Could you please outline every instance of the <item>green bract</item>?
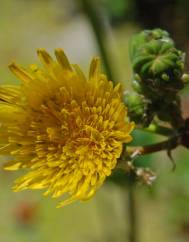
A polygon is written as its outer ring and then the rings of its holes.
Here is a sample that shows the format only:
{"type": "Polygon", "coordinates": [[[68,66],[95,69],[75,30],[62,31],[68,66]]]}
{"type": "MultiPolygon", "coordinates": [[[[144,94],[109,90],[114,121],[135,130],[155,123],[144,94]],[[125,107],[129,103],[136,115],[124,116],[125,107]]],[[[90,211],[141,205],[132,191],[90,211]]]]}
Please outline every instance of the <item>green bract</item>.
{"type": "Polygon", "coordinates": [[[184,53],[176,49],[174,43],[167,32],[159,29],[153,30],[146,30],[134,36],[130,44],[130,57],[132,64],[134,75],[134,86],[136,91],[142,92],[146,95],[150,95],[152,99],[153,98],[157,98],[157,96],[163,96],[166,92],[166,95],[170,96],[179,90],[183,88],[184,84],[182,77],[183,73],[184,63],[184,53]],[[137,87],[136,81],[139,85],[137,87]]]}
{"type": "Polygon", "coordinates": [[[131,119],[135,121],[137,124],[141,124],[144,126],[148,126],[153,120],[156,117],[163,121],[171,123],[173,127],[182,127],[182,122],[180,106],[180,99],[178,92],[184,87],[185,83],[189,81],[189,75],[184,72],[185,54],[176,48],[174,42],[166,31],[159,29],[155,29],[153,30],[145,30],[134,36],[130,43],[130,57],[133,70],[133,88],[137,93],[135,96],[131,95],[126,97],[126,101],[131,119]]]}
{"type": "Polygon", "coordinates": [[[144,96],[134,93],[127,93],[124,97],[124,101],[128,108],[128,114],[132,121],[133,121],[137,124],[145,124],[146,122],[146,116],[147,104],[145,99],[144,96]]]}

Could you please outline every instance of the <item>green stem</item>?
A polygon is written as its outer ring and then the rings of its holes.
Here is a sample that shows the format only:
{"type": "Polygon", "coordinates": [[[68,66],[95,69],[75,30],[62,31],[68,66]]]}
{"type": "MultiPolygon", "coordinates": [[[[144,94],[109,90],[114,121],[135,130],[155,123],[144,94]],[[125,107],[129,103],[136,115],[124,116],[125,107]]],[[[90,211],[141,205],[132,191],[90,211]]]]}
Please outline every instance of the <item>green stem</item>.
{"type": "Polygon", "coordinates": [[[98,46],[101,54],[105,69],[106,72],[108,77],[111,81],[115,81],[112,71],[110,62],[108,56],[108,54],[105,41],[104,42],[105,38],[106,28],[104,24],[103,18],[101,13],[99,10],[96,2],[91,0],[80,0],[82,4],[84,11],[90,22],[93,29],[98,46]]]}
{"type": "Polygon", "coordinates": [[[130,224],[129,231],[129,241],[127,242],[137,242],[137,213],[136,206],[135,191],[135,187],[133,183],[134,182],[130,182],[128,189],[128,206],[129,220],[130,224]]]}
{"type": "Polygon", "coordinates": [[[179,137],[173,137],[169,139],[161,142],[150,145],[134,147],[132,146],[128,146],[126,149],[126,155],[127,153],[131,155],[137,152],[138,155],[144,155],[153,153],[165,150],[168,151],[172,150],[176,148],[180,145],[181,145],[181,141],[179,137]]]}
{"type": "Polygon", "coordinates": [[[173,129],[161,126],[154,124],[150,124],[152,125],[148,125],[150,126],[146,128],[143,128],[140,130],[145,131],[161,135],[166,136],[172,136],[175,132],[173,129]]]}

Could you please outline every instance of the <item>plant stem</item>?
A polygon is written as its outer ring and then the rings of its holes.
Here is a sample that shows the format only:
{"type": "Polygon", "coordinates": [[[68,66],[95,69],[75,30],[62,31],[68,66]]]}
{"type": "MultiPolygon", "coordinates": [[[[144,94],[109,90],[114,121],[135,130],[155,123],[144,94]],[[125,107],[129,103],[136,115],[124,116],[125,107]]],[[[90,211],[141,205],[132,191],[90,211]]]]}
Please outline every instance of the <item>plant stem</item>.
{"type": "Polygon", "coordinates": [[[142,128],[141,130],[157,134],[165,136],[169,136],[173,135],[175,131],[173,129],[161,126],[154,124],[150,124],[152,125],[148,125],[150,126],[146,128],[142,128]]]}
{"type": "Polygon", "coordinates": [[[90,22],[93,29],[98,46],[101,54],[105,69],[106,72],[108,77],[111,81],[115,81],[112,71],[110,62],[108,56],[105,40],[106,27],[105,27],[102,14],[101,15],[101,11],[99,11],[96,1],[88,0],[80,0],[82,4],[84,11],[90,22]]]}
{"type": "Polygon", "coordinates": [[[154,144],[151,145],[134,147],[128,146],[126,150],[127,153],[132,155],[133,154],[137,152],[138,155],[142,155],[149,154],[156,152],[162,151],[165,150],[170,150],[174,149],[179,145],[181,144],[179,139],[176,137],[174,137],[169,139],[165,141],[164,141],[154,144]]]}
{"type": "Polygon", "coordinates": [[[128,192],[128,206],[129,220],[130,224],[129,231],[129,242],[137,242],[137,216],[136,218],[137,212],[136,207],[135,190],[135,186],[133,182],[132,181],[129,183],[128,192]]]}

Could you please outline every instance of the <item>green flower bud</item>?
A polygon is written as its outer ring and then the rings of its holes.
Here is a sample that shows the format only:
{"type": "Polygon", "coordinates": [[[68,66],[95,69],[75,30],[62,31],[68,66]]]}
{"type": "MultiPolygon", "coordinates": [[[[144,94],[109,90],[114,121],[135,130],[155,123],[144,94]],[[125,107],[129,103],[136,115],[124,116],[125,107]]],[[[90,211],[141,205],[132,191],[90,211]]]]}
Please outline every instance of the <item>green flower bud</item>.
{"type": "Polygon", "coordinates": [[[129,118],[130,116],[131,120],[135,122],[136,123],[140,123],[140,124],[145,122],[146,116],[147,103],[142,95],[140,95],[132,93],[127,93],[124,98],[124,102],[125,102],[128,108],[129,118]]]}
{"type": "Polygon", "coordinates": [[[138,93],[142,93],[142,88],[140,82],[141,84],[141,79],[139,75],[137,74],[135,74],[133,79],[132,82],[132,86],[134,90],[138,93]]]}
{"type": "Polygon", "coordinates": [[[183,126],[183,123],[180,106],[180,98],[177,92],[183,88],[184,88],[185,83],[189,82],[189,74],[184,74],[185,54],[176,48],[173,40],[172,40],[167,32],[160,29],[156,29],[152,30],[145,30],[133,37],[130,43],[130,55],[133,71],[133,86],[138,95],[131,95],[125,98],[129,110],[129,114],[136,123],[140,123],[144,126],[149,124],[153,120],[154,116],[158,117],[160,120],[168,122],[174,127],[179,128],[183,126]]]}
{"type": "Polygon", "coordinates": [[[184,53],[176,49],[173,40],[169,36],[167,32],[160,29],[156,29],[154,30],[145,30],[133,37],[130,46],[130,56],[132,64],[134,75],[141,77],[137,79],[134,77],[134,81],[139,83],[140,88],[145,96],[151,99],[157,99],[165,95],[172,98],[178,91],[184,87],[183,77],[184,61],[185,57],[184,53]]]}
{"type": "Polygon", "coordinates": [[[145,30],[141,32],[140,33],[135,35],[131,40],[130,45],[130,57],[131,61],[136,57],[134,56],[138,54],[137,53],[142,47],[144,45],[148,42],[152,40],[160,40],[163,42],[167,42],[173,45],[174,47],[174,43],[173,40],[169,37],[169,33],[166,31],[159,29],[155,29],[151,30],[145,30]]]}

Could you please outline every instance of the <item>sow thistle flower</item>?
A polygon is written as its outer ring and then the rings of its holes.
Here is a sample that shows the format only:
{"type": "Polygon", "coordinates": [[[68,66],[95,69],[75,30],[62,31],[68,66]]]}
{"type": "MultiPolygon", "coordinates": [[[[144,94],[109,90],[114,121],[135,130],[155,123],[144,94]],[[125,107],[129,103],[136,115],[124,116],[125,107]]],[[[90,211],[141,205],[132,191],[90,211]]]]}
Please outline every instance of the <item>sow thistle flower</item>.
{"type": "Polygon", "coordinates": [[[100,65],[98,57],[93,59],[90,66],[89,78],[86,77],[77,65],[71,65],[63,51],[60,49],[55,50],[56,62],[45,50],[39,49],[38,55],[44,67],[39,69],[36,65],[32,65],[26,70],[14,63],[10,64],[10,70],[22,81],[20,86],[7,85],[0,87],[0,147],[0,153],[11,157],[5,166],[5,170],[18,170],[24,168],[28,173],[16,180],[13,189],[17,191],[28,189],[45,189],[44,195],[50,195],[54,198],[63,196],[63,201],[58,206],[63,206],[77,200],[86,200],[91,198],[116,166],[117,160],[121,155],[123,143],[131,142],[132,138],[130,134],[134,127],[134,123],[130,123],[127,119],[127,110],[121,99],[121,88],[119,84],[114,87],[111,81],[108,81],[107,77],[100,72],[100,65]]]}

